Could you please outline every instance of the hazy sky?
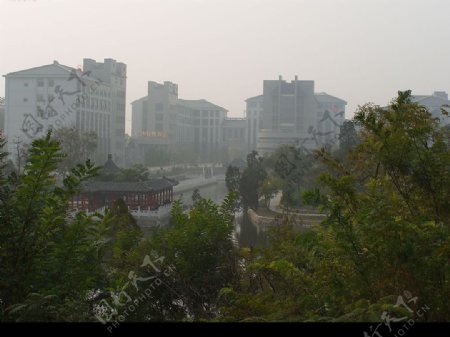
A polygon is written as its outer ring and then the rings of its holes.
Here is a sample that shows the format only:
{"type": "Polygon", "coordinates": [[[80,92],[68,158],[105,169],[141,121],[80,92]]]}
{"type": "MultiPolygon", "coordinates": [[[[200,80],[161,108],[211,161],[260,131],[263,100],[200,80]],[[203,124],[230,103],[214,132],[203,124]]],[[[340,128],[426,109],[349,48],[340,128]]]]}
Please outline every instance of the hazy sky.
{"type": "MultiPolygon", "coordinates": [[[[292,80],[296,74],[302,79],[315,81],[316,92],[323,91],[348,101],[346,116],[351,117],[357,106],[369,101],[384,105],[400,90],[411,89],[418,94],[427,94],[437,90],[450,91],[450,1],[444,0],[104,0],[0,0],[0,71],[2,75],[11,72],[58,61],[63,64],[75,67],[85,58],[101,60],[112,57],[128,66],[127,103],[146,95],[148,79],[160,82],[168,80],[179,84],[179,97],[186,99],[203,98],[229,109],[229,116],[243,116],[245,99],[262,93],[262,80],[277,79],[280,73],[284,79],[292,80]]],[[[4,77],[0,83],[0,96],[4,96],[4,77]]],[[[130,120],[131,105],[127,105],[127,124],[130,120]]]]}

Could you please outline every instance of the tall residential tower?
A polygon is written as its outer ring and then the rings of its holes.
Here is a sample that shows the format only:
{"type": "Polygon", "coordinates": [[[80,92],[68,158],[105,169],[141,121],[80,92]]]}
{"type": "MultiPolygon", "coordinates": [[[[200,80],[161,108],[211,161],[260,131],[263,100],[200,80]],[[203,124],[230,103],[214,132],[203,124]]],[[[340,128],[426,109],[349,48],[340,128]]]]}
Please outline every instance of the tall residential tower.
{"type": "Polygon", "coordinates": [[[331,147],[338,146],[339,127],[344,122],[346,101],[324,93],[314,93],[314,81],[308,80],[298,80],[297,75],[294,80],[288,83],[280,76],[278,80],[267,80],[263,81],[262,114],[262,126],[258,134],[257,149],[260,154],[270,154],[279,146],[285,144],[297,145],[307,151],[326,145],[331,147]]]}
{"type": "Polygon", "coordinates": [[[98,63],[90,59],[84,59],[83,70],[63,65],[56,61],[50,64],[6,74],[5,119],[5,133],[8,140],[8,152],[15,153],[17,143],[29,143],[33,140],[46,134],[50,128],[55,129],[62,127],[75,127],[81,132],[96,132],[98,141],[97,150],[94,160],[103,162],[111,152],[117,162],[121,163],[124,153],[125,107],[126,83],[126,65],[107,58],[104,63],[98,63]]]}

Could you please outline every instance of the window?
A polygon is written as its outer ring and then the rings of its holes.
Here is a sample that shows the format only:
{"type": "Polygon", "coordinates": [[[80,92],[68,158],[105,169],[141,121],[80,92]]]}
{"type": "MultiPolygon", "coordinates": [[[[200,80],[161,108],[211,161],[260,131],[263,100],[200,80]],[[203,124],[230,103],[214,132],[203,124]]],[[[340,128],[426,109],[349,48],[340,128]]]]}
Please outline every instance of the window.
{"type": "Polygon", "coordinates": [[[80,128],[80,111],[77,111],[76,114],[76,126],[79,130],[80,128]]]}
{"type": "Polygon", "coordinates": [[[81,113],[81,122],[80,120],[81,126],[81,130],[84,131],[85,129],[85,113],[83,110],[81,113]]]}
{"type": "Polygon", "coordinates": [[[54,85],[54,80],[53,79],[49,79],[48,82],[48,87],[53,87],[54,85]]]}
{"type": "Polygon", "coordinates": [[[28,87],[28,83],[26,81],[24,84],[25,87],[28,87]]]}
{"type": "Polygon", "coordinates": [[[37,101],[39,102],[43,102],[44,101],[44,97],[43,94],[38,94],[37,97],[37,101]]]}
{"type": "Polygon", "coordinates": [[[38,87],[44,87],[44,81],[42,80],[38,80],[38,87]]]}
{"type": "Polygon", "coordinates": [[[163,111],[164,107],[162,103],[156,103],[155,106],[155,111],[159,112],[162,111],[163,111]]]}
{"type": "Polygon", "coordinates": [[[24,102],[28,102],[28,99],[26,98],[23,99],[24,102]]]}

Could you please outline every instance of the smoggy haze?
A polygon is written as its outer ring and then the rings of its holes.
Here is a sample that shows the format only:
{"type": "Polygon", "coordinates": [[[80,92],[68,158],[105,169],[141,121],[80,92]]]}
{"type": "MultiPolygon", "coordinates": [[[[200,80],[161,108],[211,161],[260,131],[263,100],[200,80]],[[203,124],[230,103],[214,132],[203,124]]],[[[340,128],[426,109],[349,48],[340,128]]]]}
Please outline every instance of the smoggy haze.
{"type": "MultiPolygon", "coordinates": [[[[293,79],[296,74],[302,79],[315,80],[316,92],[325,91],[347,100],[347,118],[351,116],[358,105],[370,101],[384,105],[401,89],[412,89],[415,94],[430,94],[436,90],[450,91],[450,18],[450,2],[443,0],[411,1],[316,0],[312,1],[268,0],[141,0],[64,0],[0,0],[0,35],[2,39],[0,58],[0,73],[2,74],[51,63],[56,60],[63,64],[75,67],[85,58],[97,59],[113,58],[128,65],[127,103],[146,95],[148,79],[160,82],[168,80],[179,84],[179,97],[189,99],[204,98],[229,109],[229,116],[242,116],[245,108],[244,99],[262,93],[262,80],[277,79],[280,73],[287,80],[293,79]]],[[[130,126],[131,106],[127,104],[127,132],[130,126]]],[[[5,83],[3,77],[0,83],[0,96],[4,96],[5,83]]]]}

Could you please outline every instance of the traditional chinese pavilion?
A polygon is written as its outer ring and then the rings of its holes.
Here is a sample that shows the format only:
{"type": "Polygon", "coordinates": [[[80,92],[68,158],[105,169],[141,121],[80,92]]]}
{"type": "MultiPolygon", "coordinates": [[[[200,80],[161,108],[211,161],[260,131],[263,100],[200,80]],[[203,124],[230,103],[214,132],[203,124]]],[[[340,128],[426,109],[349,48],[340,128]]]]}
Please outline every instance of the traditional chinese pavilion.
{"type": "MultiPolygon", "coordinates": [[[[92,212],[105,207],[111,207],[115,200],[121,198],[129,208],[131,210],[138,210],[142,211],[151,210],[157,210],[160,206],[170,204],[173,200],[173,188],[177,183],[171,179],[165,178],[161,178],[148,181],[136,182],[95,181],[87,182],[83,184],[82,192],[71,199],[71,208],[81,210],[92,212]]],[[[102,170],[108,174],[116,172],[120,170],[112,161],[111,155],[102,170]]]]}

